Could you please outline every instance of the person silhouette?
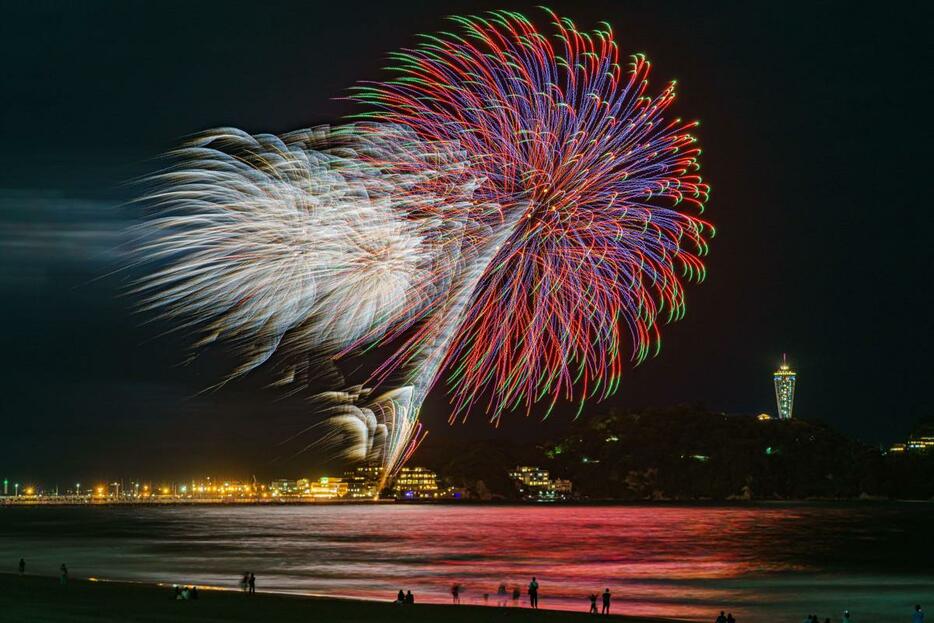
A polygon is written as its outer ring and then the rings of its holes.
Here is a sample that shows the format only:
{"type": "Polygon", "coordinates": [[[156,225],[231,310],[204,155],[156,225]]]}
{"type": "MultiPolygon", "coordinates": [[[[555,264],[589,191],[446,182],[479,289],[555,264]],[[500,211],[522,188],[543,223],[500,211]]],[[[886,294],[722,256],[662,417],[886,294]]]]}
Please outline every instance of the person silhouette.
{"type": "Polygon", "coordinates": [[[18,569],[19,567],[19,573],[21,576],[24,575],[26,567],[26,561],[22,557],[19,562],[18,569]]]}
{"type": "Polygon", "coordinates": [[[611,594],[607,586],[602,596],[602,614],[609,615],[610,610],[611,594]]]}
{"type": "Polygon", "coordinates": [[[404,598],[404,603],[407,604],[414,604],[414,597],[411,591],[412,590],[408,590],[405,595],[404,598]]]}
{"type": "Polygon", "coordinates": [[[519,586],[513,586],[512,595],[513,607],[517,607],[521,596],[521,592],[519,586]]]}
{"type": "Polygon", "coordinates": [[[924,613],[920,604],[916,604],[915,609],[912,616],[912,623],[924,623],[924,613]]]}
{"type": "Polygon", "coordinates": [[[398,592],[396,602],[398,604],[403,604],[405,601],[405,594],[401,588],[398,592]]]}
{"type": "Polygon", "coordinates": [[[597,601],[597,593],[592,593],[589,598],[590,602],[590,607],[589,614],[598,614],[598,611],[596,603],[597,601]]]}
{"type": "Polygon", "coordinates": [[[460,587],[457,583],[452,586],[451,592],[454,605],[460,603],[460,587]]]}
{"type": "Polygon", "coordinates": [[[718,617],[716,618],[715,623],[726,623],[725,611],[721,611],[718,617]]]}
{"type": "Polygon", "coordinates": [[[736,621],[731,612],[727,614],[727,620],[726,618],[727,623],[736,623],[736,621]]]}
{"type": "Polygon", "coordinates": [[[507,589],[505,584],[501,583],[498,588],[497,593],[497,605],[501,607],[506,607],[508,599],[507,589]]]}
{"type": "Polygon", "coordinates": [[[255,594],[255,587],[256,579],[254,574],[250,572],[250,576],[248,581],[249,589],[249,593],[251,594],[255,594]]]}
{"type": "Polygon", "coordinates": [[[68,570],[66,565],[62,562],[60,569],[61,574],[60,577],[60,584],[63,585],[67,584],[68,576],[68,570]]]}
{"type": "Polygon", "coordinates": [[[539,585],[534,575],[528,587],[528,592],[530,600],[530,607],[534,609],[538,609],[538,595],[539,585]]]}

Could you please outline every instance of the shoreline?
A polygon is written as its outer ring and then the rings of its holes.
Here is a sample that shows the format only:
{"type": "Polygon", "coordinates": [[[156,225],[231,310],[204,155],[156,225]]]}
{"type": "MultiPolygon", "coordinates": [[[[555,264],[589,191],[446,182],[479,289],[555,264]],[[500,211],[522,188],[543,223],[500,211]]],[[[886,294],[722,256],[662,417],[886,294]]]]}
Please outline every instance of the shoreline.
{"type": "MultiPolygon", "coordinates": [[[[451,605],[429,604],[397,605],[393,603],[349,598],[323,597],[259,591],[251,596],[235,589],[198,585],[198,600],[175,600],[172,584],[121,581],[98,578],[70,578],[64,587],[57,577],[0,573],[0,621],[29,621],[33,623],[54,623],[74,621],[85,623],[115,623],[127,621],[144,621],[148,623],[210,621],[251,622],[262,620],[286,623],[304,623],[315,620],[338,623],[401,622],[426,622],[465,623],[503,621],[514,623],[541,621],[574,623],[593,619],[585,612],[471,605],[451,605]]],[[[611,615],[616,620],[628,623],[678,623],[682,620],[611,615]]]]}

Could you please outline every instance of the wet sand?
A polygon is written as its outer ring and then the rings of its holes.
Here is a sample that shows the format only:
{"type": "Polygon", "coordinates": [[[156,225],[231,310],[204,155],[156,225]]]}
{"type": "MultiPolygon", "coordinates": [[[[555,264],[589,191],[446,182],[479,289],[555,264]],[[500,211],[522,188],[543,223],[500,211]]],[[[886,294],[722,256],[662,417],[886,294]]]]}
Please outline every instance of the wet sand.
{"type": "MultiPolygon", "coordinates": [[[[306,623],[310,621],[326,621],[330,623],[409,622],[479,623],[496,622],[521,623],[535,621],[558,622],[581,622],[594,619],[585,613],[460,605],[417,604],[413,606],[400,606],[390,603],[307,597],[260,592],[254,595],[222,590],[199,589],[199,600],[175,601],[172,587],[158,585],[70,579],[66,586],[61,586],[57,578],[0,574],[0,622],[60,623],[149,622],[207,622],[306,623]]],[[[619,616],[614,619],[631,623],[663,623],[666,619],[651,619],[619,616]]]]}

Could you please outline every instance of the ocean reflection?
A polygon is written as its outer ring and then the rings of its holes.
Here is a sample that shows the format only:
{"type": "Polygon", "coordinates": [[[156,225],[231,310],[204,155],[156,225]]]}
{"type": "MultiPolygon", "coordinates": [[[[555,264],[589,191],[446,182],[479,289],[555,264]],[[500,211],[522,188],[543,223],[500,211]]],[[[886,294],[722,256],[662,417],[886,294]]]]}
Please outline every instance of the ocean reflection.
{"type": "Polygon", "coordinates": [[[751,507],[619,506],[541,507],[537,506],[375,505],[244,507],[143,507],[7,508],[0,510],[0,554],[9,561],[24,556],[33,572],[51,574],[64,559],[75,576],[220,585],[234,588],[243,571],[254,571],[259,590],[391,600],[400,588],[411,589],[419,602],[449,602],[451,584],[461,584],[463,603],[495,603],[498,584],[524,588],[533,575],[539,579],[542,607],[587,611],[587,595],[610,587],[614,612],[710,621],[720,609],[730,610],[741,620],[772,618],[797,621],[813,611],[836,620],[845,607],[854,612],[854,620],[905,620],[913,602],[934,602],[931,527],[934,508],[928,504],[856,505],[767,505],[751,507]]]}

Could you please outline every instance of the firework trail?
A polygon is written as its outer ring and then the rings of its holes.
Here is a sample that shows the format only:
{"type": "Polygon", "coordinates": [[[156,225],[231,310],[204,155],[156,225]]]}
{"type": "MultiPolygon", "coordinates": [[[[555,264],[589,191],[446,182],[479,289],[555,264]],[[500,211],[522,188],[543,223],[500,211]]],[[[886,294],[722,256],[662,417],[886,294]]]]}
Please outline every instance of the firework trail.
{"type": "Polygon", "coordinates": [[[462,264],[457,267],[457,277],[452,287],[447,302],[426,320],[422,329],[409,339],[409,343],[386,361],[375,374],[377,378],[387,370],[392,370],[405,359],[410,347],[417,348],[416,354],[407,359],[404,369],[407,385],[383,395],[377,403],[394,416],[395,426],[389,428],[394,433],[386,445],[380,489],[405,463],[425,437],[418,419],[422,404],[442,371],[446,355],[465,319],[464,313],[473,298],[477,286],[491,262],[514,230],[518,218],[513,216],[511,221],[504,222],[480,235],[474,231],[472,241],[461,249],[462,264]],[[477,238],[483,242],[478,245],[477,238]]]}
{"type": "Polygon", "coordinates": [[[601,399],[616,391],[627,359],[639,362],[660,348],[660,324],[685,314],[685,281],[704,279],[702,261],[714,228],[699,217],[710,189],[698,176],[700,150],[688,124],[665,116],[676,95],[673,81],[653,96],[648,89],[649,62],[640,54],[622,64],[610,25],[588,33],[550,12],[554,33],[546,36],[521,14],[495,11],[484,17],[453,17],[461,32],[425,36],[419,47],[396,54],[395,79],[358,86],[353,98],[371,107],[358,125],[298,131],[279,137],[222,129],[197,137],[174,155],[175,164],[153,178],[158,189],[144,199],[155,214],[144,229],[140,256],[156,269],[138,285],[144,307],[201,334],[195,348],[226,340],[238,347],[243,362],[227,378],[243,375],[279,352],[284,356],[283,383],[297,381],[309,368],[308,352],[339,359],[374,345],[399,345],[362,385],[324,394],[328,439],[346,446],[352,459],[382,462],[385,480],[407,460],[425,434],[418,417],[424,398],[446,369],[453,389],[452,421],[480,404],[497,424],[504,412],[544,401],[601,399]]]}

